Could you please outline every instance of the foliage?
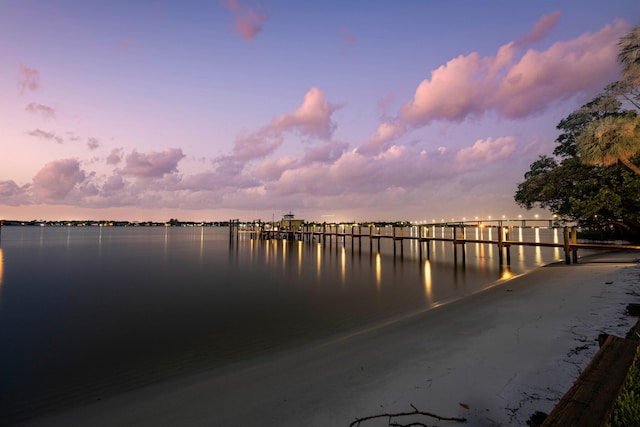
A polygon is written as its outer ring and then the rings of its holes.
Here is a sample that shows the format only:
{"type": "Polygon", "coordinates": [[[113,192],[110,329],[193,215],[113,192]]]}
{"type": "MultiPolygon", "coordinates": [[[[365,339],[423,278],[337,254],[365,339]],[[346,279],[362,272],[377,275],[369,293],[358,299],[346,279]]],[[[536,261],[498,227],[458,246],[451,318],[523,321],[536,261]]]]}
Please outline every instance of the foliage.
{"type": "MultiPolygon", "coordinates": [[[[620,81],[608,85],[601,94],[560,121],[557,127],[561,132],[556,141],[553,157],[544,155],[538,158],[524,175],[524,182],[520,183],[514,197],[517,204],[528,209],[538,206],[549,210],[564,220],[577,222],[582,227],[605,232],[621,231],[626,238],[633,240],[640,239],[640,150],[640,81],[634,80],[632,73],[620,81]]],[[[631,41],[621,42],[620,47],[632,46],[630,56],[637,55],[639,25],[629,37],[631,41]]]]}
{"type": "Polygon", "coordinates": [[[636,83],[640,83],[640,25],[636,25],[632,31],[621,39],[619,43],[620,49],[618,57],[619,62],[623,65],[623,75],[625,79],[635,81],[636,83]]]}
{"type": "Polygon", "coordinates": [[[636,426],[640,425],[640,357],[636,356],[636,360],[630,369],[622,391],[615,402],[609,425],[612,427],[617,427],[636,426]]]}
{"type": "Polygon", "coordinates": [[[578,152],[582,161],[587,164],[609,166],[619,161],[640,175],[640,170],[628,160],[640,152],[640,117],[632,112],[616,115],[610,115],[589,123],[577,138],[578,152]]]}

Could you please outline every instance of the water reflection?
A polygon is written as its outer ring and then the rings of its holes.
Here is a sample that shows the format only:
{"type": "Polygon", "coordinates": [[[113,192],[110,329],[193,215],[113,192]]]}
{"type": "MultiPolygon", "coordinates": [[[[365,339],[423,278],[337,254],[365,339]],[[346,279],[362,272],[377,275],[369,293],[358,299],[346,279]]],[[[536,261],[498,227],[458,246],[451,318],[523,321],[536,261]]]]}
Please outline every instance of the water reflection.
{"type": "MultiPolygon", "coordinates": [[[[542,256],[541,247],[539,246],[535,246],[535,263],[537,264],[541,264],[542,262],[542,256]]],[[[540,229],[536,226],[535,231],[534,240],[536,243],[540,243],[540,229]]]]}
{"type": "Polygon", "coordinates": [[[0,288],[1,288],[3,283],[4,267],[4,260],[3,251],[1,247],[0,249],[0,288]]]}
{"type": "Polygon", "coordinates": [[[204,227],[201,227],[200,240],[200,254],[199,252],[200,258],[200,264],[202,267],[202,265],[204,258],[204,227]]]}
{"type": "Polygon", "coordinates": [[[341,249],[341,263],[340,261],[341,267],[341,281],[342,285],[345,285],[346,281],[346,248],[343,246],[341,249]]]}
{"type": "Polygon", "coordinates": [[[381,256],[380,251],[376,253],[375,263],[376,285],[379,291],[382,283],[382,269],[381,256]]]}
{"type": "Polygon", "coordinates": [[[302,241],[298,241],[297,250],[297,258],[298,264],[297,262],[298,271],[298,275],[300,278],[302,271],[302,259],[303,243],[302,241]]]}
{"type": "Polygon", "coordinates": [[[425,295],[427,301],[430,305],[432,302],[432,276],[431,265],[430,260],[426,259],[423,264],[423,275],[425,295]]]}
{"type": "Polygon", "coordinates": [[[286,257],[287,251],[287,246],[288,242],[286,239],[282,239],[282,263],[283,271],[286,271],[286,265],[287,255],[286,257]]]}
{"type": "Polygon", "coordinates": [[[317,278],[319,279],[321,278],[322,262],[322,251],[323,247],[322,243],[317,243],[316,246],[316,262],[317,278]]]}

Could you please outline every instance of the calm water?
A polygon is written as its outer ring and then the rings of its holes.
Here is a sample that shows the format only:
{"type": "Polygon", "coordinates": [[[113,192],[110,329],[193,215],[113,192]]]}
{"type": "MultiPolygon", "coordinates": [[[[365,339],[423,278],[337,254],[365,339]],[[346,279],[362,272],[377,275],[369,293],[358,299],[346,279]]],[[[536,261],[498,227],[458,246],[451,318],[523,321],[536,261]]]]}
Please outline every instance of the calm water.
{"type": "MultiPolygon", "coordinates": [[[[464,259],[459,251],[455,263],[452,243],[431,242],[427,259],[426,243],[420,260],[417,243],[405,242],[394,258],[392,240],[382,240],[379,253],[376,242],[370,252],[368,241],[325,244],[306,242],[250,240],[247,234],[230,244],[227,228],[3,227],[0,242],[0,421],[12,421],[48,411],[91,401],[177,375],[227,367],[240,361],[248,362],[265,354],[339,336],[391,318],[424,309],[480,291],[505,275],[522,273],[538,265],[562,259],[558,249],[512,247],[510,273],[499,265],[496,245],[467,244],[464,259]]],[[[510,239],[554,241],[553,230],[515,229],[510,239]]],[[[484,229],[479,237],[496,239],[496,230],[484,229]]],[[[475,238],[475,229],[470,229],[466,237],[475,238]]],[[[452,231],[435,229],[437,236],[452,231]]]]}

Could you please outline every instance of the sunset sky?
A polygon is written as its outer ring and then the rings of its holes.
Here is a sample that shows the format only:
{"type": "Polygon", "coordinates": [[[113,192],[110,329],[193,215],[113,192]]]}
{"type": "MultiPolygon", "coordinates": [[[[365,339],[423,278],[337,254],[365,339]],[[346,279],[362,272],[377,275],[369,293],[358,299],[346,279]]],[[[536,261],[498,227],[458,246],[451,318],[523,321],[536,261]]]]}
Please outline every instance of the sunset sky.
{"type": "Polygon", "coordinates": [[[0,0],[0,219],[75,219],[180,220],[270,219],[291,211],[298,217],[321,221],[406,219],[410,220],[547,215],[542,211],[525,212],[512,201],[516,186],[537,156],[553,151],[557,122],[618,78],[617,41],[640,20],[640,3],[636,0],[584,1],[390,1],[154,0],[144,1],[0,0]]]}

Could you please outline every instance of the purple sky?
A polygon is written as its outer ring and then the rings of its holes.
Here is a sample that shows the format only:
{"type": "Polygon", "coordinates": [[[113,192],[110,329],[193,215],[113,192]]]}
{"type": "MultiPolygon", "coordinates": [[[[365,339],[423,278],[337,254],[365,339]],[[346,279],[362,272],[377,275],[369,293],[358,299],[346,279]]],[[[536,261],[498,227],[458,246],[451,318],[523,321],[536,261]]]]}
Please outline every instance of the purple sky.
{"type": "Polygon", "coordinates": [[[544,211],[524,212],[513,203],[513,195],[529,165],[541,154],[552,154],[559,121],[619,77],[617,40],[640,20],[640,3],[635,0],[588,1],[410,1],[324,2],[228,0],[140,1],[3,0],[0,9],[0,219],[50,219],[209,220],[270,218],[291,211],[298,217],[318,221],[463,219],[547,215],[544,211]]]}

